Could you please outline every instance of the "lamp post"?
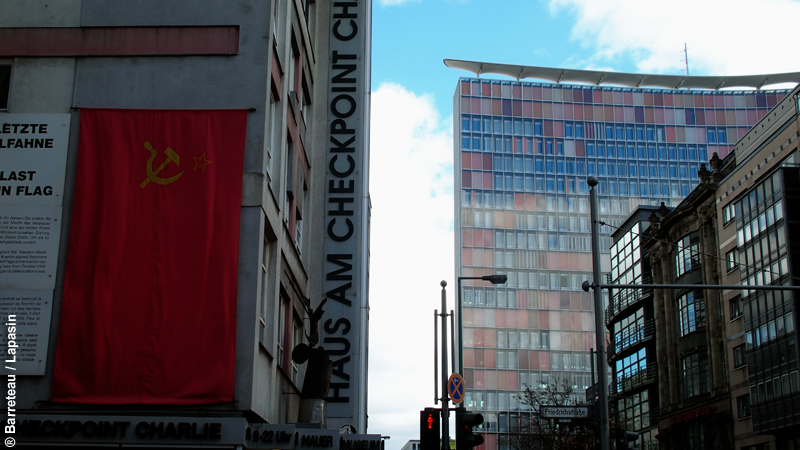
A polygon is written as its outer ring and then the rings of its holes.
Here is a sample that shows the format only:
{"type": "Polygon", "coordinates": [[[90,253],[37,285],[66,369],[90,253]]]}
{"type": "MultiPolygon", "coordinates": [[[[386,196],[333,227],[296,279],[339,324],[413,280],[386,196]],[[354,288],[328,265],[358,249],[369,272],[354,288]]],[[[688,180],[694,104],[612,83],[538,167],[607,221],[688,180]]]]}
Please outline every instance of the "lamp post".
{"type": "Polygon", "coordinates": [[[602,301],[600,256],[599,235],[599,222],[597,189],[598,179],[593,176],[587,178],[587,183],[590,187],[590,204],[593,270],[593,282],[591,286],[594,290],[594,300],[597,354],[598,379],[598,404],[599,412],[600,444],[601,450],[610,450],[610,437],[608,407],[608,384],[606,354],[605,350],[602,301]]]}
{"type": "Polygon", "coordinates": [[[489,281],[494,285],[507,283],[507,276],[495,274],[491,275],[476,277],[457,277],[457,287],[458,291],[457,296],[457,314],[459,322],[458,323],[458,371],[462,376],[464,375],[463,362],[463,328],[462,305],[462,280],[478,280],[489,281]]]}

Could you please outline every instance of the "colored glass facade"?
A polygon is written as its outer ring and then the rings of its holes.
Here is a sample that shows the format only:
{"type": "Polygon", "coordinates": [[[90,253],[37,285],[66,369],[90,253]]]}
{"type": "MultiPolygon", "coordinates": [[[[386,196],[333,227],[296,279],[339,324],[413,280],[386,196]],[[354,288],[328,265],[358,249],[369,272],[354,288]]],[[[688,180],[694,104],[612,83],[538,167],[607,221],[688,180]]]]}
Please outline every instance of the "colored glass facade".
{"type": "MultiPolygon", "coordinates": [[[[591,279],[591,235],[587,175],[598,176],[600,220],[612,226],[601,226],[601,251],[611,247],[610,233],[639,205],[677,205],[698,183],[698,169],[716,152],[723,158],[752,126],[786,95],[786,91],[694,91],[588,87],[462,78],[458,83],[454,103],[456,214],[456,276],[467,277],[506,273],[509,282],[495,287],[480,281],[463,280],[464,375],[468,389],[465,400],[467,408],[484,413],[487,448],[503,447],[502,435],[531,416],[516,396],[527,386],[535,387],[564,382],[574,390],[573,400],[584,401],[584,390],[591,385],[591,348],[596,347],[592,296],[580,290],[582,281],[591,279]]],[[[611,271],[607,251],[602,272],[611,271]]]]}
{"type": "MultiPolygon", "coordinates": [[[[759,433],[777,433],[798,423],[797,416],[800,412],[800,383],[798,373],[795,322],[796,316],[795,295],[788,291],[768,291],[742,290],[741,299],[745,329],[746,353],[750,387],[747,412],[752,414],[754,432],[759,433]]],[[[792,267],[797,267],[797,250],[793,250],[791,229],[796,229],[799,215],[786,207],[796,201],[800,187],[800,171],[792,161],[791,166],[780,169],[764,179],[735,202],[735,219],[737,235],[738,267],[742,283],[750,285],[792,284],[792,267]]]]}
{"type": "MultiPolygon", "coordinates": [[[[652,288],[616,289],[610,300],[606,313],[605,324],[609,333],[607,353],[613,381],[610,385],[610,390],[613,395],[610,402],[614,407],[616,425],[627,431],[636,431],[640,435],[634,446],[641,449],[654,450],[658,448],[657,433],[657,421],[652,412],[659,407],[658,376],[658,362],[655,339],[656,335],[652,288]]],[[[643,235],[649,226],[649,216],[659,210],[653,206],[640,206],[612,236],[610,280],[612,284],[653,284],[649,262],[649,253],[642,247],[643,235]]]]}

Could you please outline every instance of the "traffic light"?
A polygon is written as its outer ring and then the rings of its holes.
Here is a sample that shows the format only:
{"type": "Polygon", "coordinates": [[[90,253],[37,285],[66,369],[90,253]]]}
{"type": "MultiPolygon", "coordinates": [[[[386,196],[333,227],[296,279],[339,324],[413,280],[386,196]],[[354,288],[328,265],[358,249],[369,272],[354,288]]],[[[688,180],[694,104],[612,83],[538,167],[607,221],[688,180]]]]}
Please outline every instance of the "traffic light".
{"type": "Polygon", "coordinates": [[[473,432],[473,428],[480,425],[485,421],[481,413],[474,413],[458,407],[456,410],[456,450],[468,450],[476,446],[483,444],[484,440],[483,436],[473,432]]]}
{"type": "Polygon", "coordinates": [[[420,412],[420,450],[438,450],[440,441],[440,410],[433,408],[426,408],[420,412]]]}
{"type": "Polygon", "coordinates": [[[638,432],[624,430],[622,427],[618,426],[614,428],[614,439],[616,442],[616,450],[629,450],[629,443],[637,440],[639,436],[638,432]]]}

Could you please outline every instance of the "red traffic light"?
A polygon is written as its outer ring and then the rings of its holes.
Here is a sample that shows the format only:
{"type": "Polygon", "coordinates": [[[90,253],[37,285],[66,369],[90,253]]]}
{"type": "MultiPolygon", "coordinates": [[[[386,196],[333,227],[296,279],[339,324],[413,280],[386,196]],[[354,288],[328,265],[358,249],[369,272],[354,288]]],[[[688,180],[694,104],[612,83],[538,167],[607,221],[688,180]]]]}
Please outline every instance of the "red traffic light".
{"type": "Polygon", "coordinates": [[[426,408],[420,412],[420,450],[438,450],[440,439],[440,418],[441,410],[433,408],[426,408]]]}
{"type": "Polygon", "coordinates": [[[482,414],[471,412],[460,408],[456,410],[456,446],[458,450],[467,450],[484,443],[483,435],[474,433],[473,428],[481,425],[484,421],[482,414]]]}

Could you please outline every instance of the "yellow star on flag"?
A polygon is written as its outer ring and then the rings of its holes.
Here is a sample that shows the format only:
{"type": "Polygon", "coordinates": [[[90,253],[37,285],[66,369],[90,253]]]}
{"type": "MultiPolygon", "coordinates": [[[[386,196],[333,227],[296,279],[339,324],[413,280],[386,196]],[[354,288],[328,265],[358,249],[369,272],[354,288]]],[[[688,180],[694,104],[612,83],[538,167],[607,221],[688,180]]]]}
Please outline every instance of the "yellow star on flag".
{"type": "Polygon", "coordinates": [[[201,169],[204,173],[205,171],[205,167],[209,164],[213,162],[205,158],[205,153],[204,153],[199,157],[192,157],[195,161],[195,166],[193,170],[201,169]]]}

